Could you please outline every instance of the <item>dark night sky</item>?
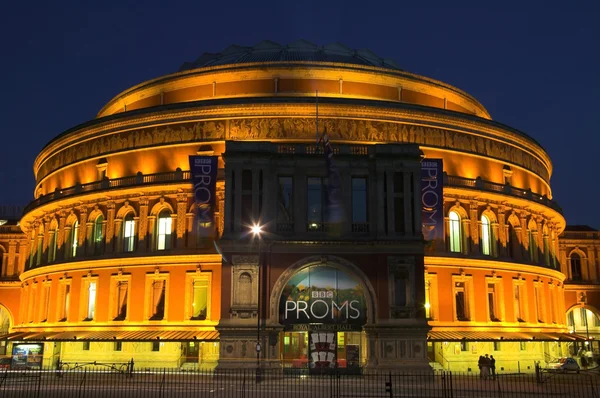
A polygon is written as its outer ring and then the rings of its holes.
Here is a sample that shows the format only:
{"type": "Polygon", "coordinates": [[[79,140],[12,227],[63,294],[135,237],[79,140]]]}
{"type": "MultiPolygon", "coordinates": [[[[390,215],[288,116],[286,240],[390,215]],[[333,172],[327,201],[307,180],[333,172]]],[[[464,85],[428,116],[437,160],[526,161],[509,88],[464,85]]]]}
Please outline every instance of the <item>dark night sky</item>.
{"type": "Polygon", "coordinates": [[[203,52],[218,52],[231,44],[252,45],[266,39],[281,43],[305,39],[320,45],[338,41],[352,48],[368,48],[381,57],[393,59],[405,70],[447,82],[475,96],[488,110],[494,119],[525,132],[535,139],[547,150],[554,164],[552,183],[554,198],[560,203],[569,224],[588,224],[600,229],[600,212],[595,205],[600,195],[597,161],[600,141],[596,119],[600,105],[600,1],[570,2],[537,1],[504,2],[492,9],[485,0],[462,6],[454,2],[421,2],[428,6],[402,1],[380,2],[348,0],[328,3],[324,1],[228,2],[219,1],[165,2],[147,0],[142,2],[95,2],[96,6],[73,2],[12,2],[2,7],[0,26],[2,92],[0,103],[2,149],[0,159],[0,204],[27,204],[33,195],[33,160],[43,146],[62,131],[93,118],[103,105],[122,90],[148,79],[175,72],[184,61],[192,61],[203,52]]]}

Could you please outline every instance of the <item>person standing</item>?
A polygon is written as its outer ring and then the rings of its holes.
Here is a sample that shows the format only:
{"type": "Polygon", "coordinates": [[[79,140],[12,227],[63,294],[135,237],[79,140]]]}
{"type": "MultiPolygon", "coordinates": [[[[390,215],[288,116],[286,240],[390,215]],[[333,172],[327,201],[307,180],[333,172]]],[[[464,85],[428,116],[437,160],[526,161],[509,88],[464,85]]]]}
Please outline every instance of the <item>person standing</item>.
{"type": "Polygon", "coordinates": [[[480,378],[483,378],[483,356],[480,356],[478,361],[478,365],[480,373],[480,378]]]}
{"type": "Polygon", "coordinates": [[[495,380],[496,376],[496,364],[495,366],[496,361],[492,354],[490,357],[490,362],[491,378],[495,380]]]}

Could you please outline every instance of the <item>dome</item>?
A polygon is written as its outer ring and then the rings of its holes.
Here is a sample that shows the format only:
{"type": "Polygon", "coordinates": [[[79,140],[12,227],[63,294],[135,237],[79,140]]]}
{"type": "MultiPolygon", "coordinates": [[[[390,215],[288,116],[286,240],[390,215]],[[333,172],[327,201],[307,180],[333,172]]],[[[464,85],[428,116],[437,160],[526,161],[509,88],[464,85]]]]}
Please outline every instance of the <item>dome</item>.
{"type": "Polygon", "coordinates": [[[184,63],[180,68],[179,72],[198,68],[234,64],[265,62],[323,62],[342,63],[384,68],[398,71],[402,71],[393,60],[381,58],[369,50],[365,49],[356,50],[339,43],[335,43],[322,46],[303,40],[299,40],[288,44],[280,44],[270,41],[263,41],[251,47],[235,45],[231,45],[219,53],[203,53],[196,61],[184,63]]]}

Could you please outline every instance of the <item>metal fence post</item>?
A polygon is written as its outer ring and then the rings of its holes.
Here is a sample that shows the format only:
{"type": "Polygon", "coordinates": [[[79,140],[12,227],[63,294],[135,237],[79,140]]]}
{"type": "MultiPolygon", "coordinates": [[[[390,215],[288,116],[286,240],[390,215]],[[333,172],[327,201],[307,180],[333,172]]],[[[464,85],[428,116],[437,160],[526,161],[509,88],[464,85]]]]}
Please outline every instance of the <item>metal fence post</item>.
{"type": "Polygon", "coordinates": [[[386,393],[388,393],[390,398],[393,398],[393,392],[392,379],[391,372],[389,372],[388,380],[389,381],[385,383],[386,389],[386,393]]]}

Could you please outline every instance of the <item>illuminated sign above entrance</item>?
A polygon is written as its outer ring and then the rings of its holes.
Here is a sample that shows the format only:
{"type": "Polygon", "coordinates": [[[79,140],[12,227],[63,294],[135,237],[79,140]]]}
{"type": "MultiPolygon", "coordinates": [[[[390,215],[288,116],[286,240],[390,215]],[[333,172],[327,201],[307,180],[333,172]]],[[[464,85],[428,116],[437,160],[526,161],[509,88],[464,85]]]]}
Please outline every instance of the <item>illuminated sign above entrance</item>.
{"type": "Polygon", "coordinates": [[[318,328],[314,325],[337,325],[331,330],[343,330],[342,325],[360,326],[366,324],[366,301],[363,289],[357,278],[337,268],[319,265],[308,267],[300,271],[289,280],[283,290],[279,307],[281,324],[293,326],[293,330],[300,330],[298,325],[305,325],[306,330],[314,330],[318,328]]]}

